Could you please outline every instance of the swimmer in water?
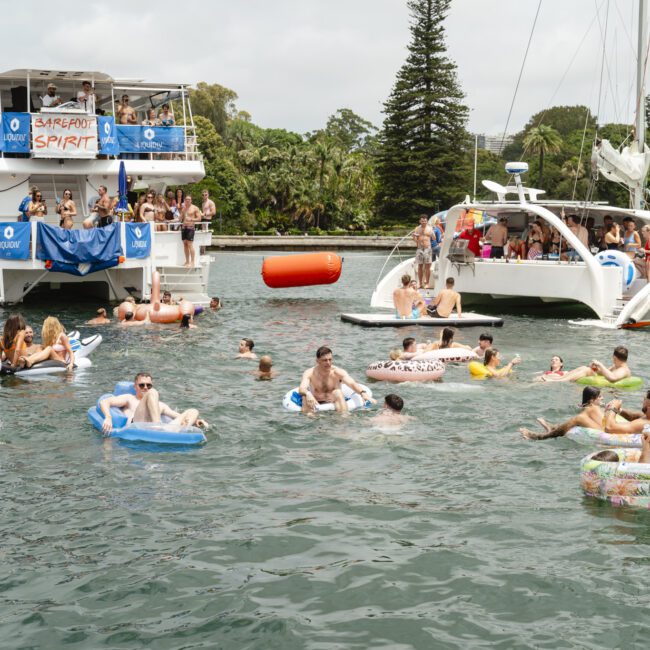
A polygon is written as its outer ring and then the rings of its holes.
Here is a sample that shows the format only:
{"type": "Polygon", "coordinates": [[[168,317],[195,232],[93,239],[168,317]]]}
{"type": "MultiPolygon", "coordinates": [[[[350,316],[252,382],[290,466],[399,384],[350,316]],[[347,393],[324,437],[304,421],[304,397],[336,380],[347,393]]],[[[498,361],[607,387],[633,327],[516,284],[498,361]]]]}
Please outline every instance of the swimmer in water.
{"type": "Polygon", "coordinates": [[[337,412],[344,413],[348,412],[348,407],[342,391],[342,384],[346,385],[359,394],[365,400],[375,404],[376,402],[346,371],[333,365],[333,357],[331,349],[322,345],[316,352],[316,365],[304,371],[298,392],[302,397],[302,413],[313,414],[316,410],[317,404],[333,403],[337,412]]]}
{"type": "Polygon", "coordinates": [[[180,329],[195,329],[198,327],[192,323],[192,318],[191,314],[187,313],[182,315],[182,317],[179,325],[180,329]]]}
{"type": "Polygon", "coordinates": [[[444,327],[441,333],[439,341],[433,343],[429,349],[438,349],[459,348],[471,350],[470,346],[454,342],[455,329],[448,327],[444,327]]]}
{"type": "Polygon", "coordinates": [[[236,358],[245,359],[249,359],[253,360],[258,358],[256,353],[252,352],[255,344],[253,340],[249,338],[241,338],[239,345],[239,352],[236,358]]]}
{"type": "Polygon", "coordinates": [[[96,313],[98,313],[96,317],[85,322],[86,325],[99,325],[108,324],[112,321],[107,317],[107,313],[105,308],[98,308],[96,313]]]}
{"type": "Polygon", "coordinates": [[[538,418],[537,420],[545,430],[544,432],[535,432],[523,427],[518,429],[523,437],[530,440],[541,440],[563,436],[572,428],[576,426],[600,430],[603,425],[603,420],[602,397],[601,390],[592,386],[586,386],[583,391],[582,396],[582,412],[563,423],[558,425],[552,425],[546,422],[545,418],[538,418]]]}
{"type": "Polygon", "coordinates": [[[509,362],[504,366],[500,368],[498,367],[501,360],[499,352],[497,348],[489,348],[485,350],[484,365],[487,377],[502,378],[507,376],[511,371],[515,365],[519,364],[521,360],[519,356],[517,355],[509,362]]]}
{"type": "Polygon", "coordinates": [[[401,425],[413,419],[411,416],[402,414],[404,403],[403,399],[399,396],[395,394],[389,394],[385,396],[383,408],[379,413],[371,418],[370,421],[373,425],[401,425]]]}
{"type": "Polygon", "coordinates": [[[551,358],[549,370],[545,371],[541,376],[536,378],[535,381],[549,381],[548,377],[555,378],[563,377],[566,373],[563,369],[563,360],[560,356],[556,355],[551,358]]]}
{"type": "Polygon", "coordinates": [[[473,351],[477,356],[479,358],[483,359],[485,354],[485,350],[493,346],[493,336],[488,333],[482,333],[479,337],[478,346],[473,349],[473,351]]]}
{"type": "Polygon", "coordinates": [[[254,372],[260,380],[270,380],[276,376],[278,372],[273,369],[273,363],[271,355],[263,355],[259,361],[258,370],[254,372]]]}
{"type": "Polygon", "coordinates": [[[146,312],[145,319],[141,321],[135,319],[135,314],[132,310],[128,312],[126,312],[124,320],[118,324],[122,327],[134,327],[143,326],[151,324],[149,313],[150,312],[146,312]]]}

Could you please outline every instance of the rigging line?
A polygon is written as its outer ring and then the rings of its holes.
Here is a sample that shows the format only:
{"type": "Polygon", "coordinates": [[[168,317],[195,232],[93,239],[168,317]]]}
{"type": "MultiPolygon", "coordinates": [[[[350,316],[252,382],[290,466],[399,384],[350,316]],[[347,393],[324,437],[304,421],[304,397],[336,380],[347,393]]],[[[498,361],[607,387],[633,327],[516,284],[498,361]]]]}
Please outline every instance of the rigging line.
{"type": "Polygon", "coordinates": [[[582,162],[582,158],[584,145],[586,139],[586,135],[588,123],[590,112],[589,108],[587,108],[583,133],[578,163],[576,169],[574,184],[572,195],[572,201],[574,201],[577,188],[577,184],[580,172],[582,162]]]}
{"type": "Polygon", "coordinates": [[[28,175],[26,178],[12,186],[2,189],[0,189],[0,193],[8,191],[13,189],[21,185],[30,179],[28,175]]]}
{"type": "MultiPolygon", "coordinates": [[[[605,26],[604,33],[600,21],[600,14],[597,13],[599,25],[601,29],[601,33],[603,36],[603,44],[601,60],[601,67],[599,85],[599,90],[596,115],[598,120],[600,113],[600,108],[602,96],[603,74],[605,66],[605,58],[606,42],[608,22],[609,12],[609,0],[607,0],[607,8],[605,20],[605,26]]],[[[596,137],[598,134],[598,122],[596,125],[596,137]]]]}
{"type": "Polygon", "coordinates": [[[531,31],[529,37],[518,78],[506,122],[500,146],[502,150],[515,102],[518,90],[521,80],[527,57],[540,11],[542,2],[542,0],[539,0],[538,6],[536,12],[531,31]]]}

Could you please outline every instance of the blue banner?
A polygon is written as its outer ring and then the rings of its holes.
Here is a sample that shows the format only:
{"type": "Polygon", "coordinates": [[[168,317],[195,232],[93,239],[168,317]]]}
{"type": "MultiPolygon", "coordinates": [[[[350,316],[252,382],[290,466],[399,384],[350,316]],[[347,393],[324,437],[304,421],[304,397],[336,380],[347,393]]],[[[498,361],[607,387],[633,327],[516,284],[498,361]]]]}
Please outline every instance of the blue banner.
{"type": "Polygon", "coordinates": [[[151,223],[130,223],[125,223],[126,241],[126,258],[145,258],[150,255],[151,247],[151,223]]]}
{"type": "Polygon", "coordinates": [[[0,223],[0,259],[8,259],[25,260],[30,258],[30,241],[31,225],[28,223],[12,222],[8,223],[0,223]]]}
{"type": "Polygon", "coordinates": [[[184,127],[166,127],[138,126],[116,125],[120,151],[124,153],[151,153],[184,152],[184,127]]]}
{"type": "Polygon", "coordinates": [[[120,152],[116,126],[114,117],[110,116],[98,116],[97,120],[99,143],[99,153],[107,155],[117,156],[120,152]]]}
{"type": "Polygon", "coordinates": [[[92,272],[117,265],[122,254],[119,225],[114,224],[101,228],[94,228],[87,230],[67,230],[38,222],[36,254],[37,259],[46,261],[46,268],[53,271],[61,271],[78,275],[85,275],[92,272]]]}
{"type": "Polygon", "coordinates": [[[2,139],[0,142],[0,150],[9,153],[30,153],[30,138],[29,140],[31,118],[29,113],[24,113],[4,112],[2,115],[2,139]]]}

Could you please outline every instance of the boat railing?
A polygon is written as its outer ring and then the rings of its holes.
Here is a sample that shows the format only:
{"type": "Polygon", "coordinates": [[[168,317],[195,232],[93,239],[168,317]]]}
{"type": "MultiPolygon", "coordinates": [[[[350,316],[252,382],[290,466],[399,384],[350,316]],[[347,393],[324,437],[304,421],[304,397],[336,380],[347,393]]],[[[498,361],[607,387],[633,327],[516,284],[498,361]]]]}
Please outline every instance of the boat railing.
{"type": "Polygon", "coordinates": [[[412,230],[401,238],[395,245],[391,250],[382,267],[378,275],[377,279],[375,283],[375,288],[377,288],[383,276],[385,268],[395,253],[397,255],[400,263],[404,261],[400,247],[405,241],[405,240],[412,241],[414,230],[412,230]]]}

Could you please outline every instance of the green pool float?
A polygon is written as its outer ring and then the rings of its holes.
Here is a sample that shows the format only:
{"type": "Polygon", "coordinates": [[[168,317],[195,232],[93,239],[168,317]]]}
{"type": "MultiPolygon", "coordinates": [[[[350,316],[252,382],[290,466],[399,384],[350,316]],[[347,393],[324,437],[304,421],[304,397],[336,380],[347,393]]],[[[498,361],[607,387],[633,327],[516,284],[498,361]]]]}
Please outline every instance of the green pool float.
{"type": "Polygon", "coordinates": [[[628,389],[638,389],[643,387],[643,379],[635,376],[628,377],[615,382],[610,382],[600,375],[580,378],[575,381],[577,384],[594,386],[599,387],[606,387],[628,389]]]}

